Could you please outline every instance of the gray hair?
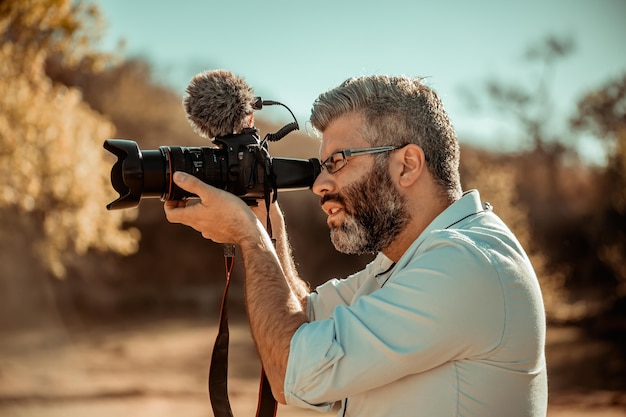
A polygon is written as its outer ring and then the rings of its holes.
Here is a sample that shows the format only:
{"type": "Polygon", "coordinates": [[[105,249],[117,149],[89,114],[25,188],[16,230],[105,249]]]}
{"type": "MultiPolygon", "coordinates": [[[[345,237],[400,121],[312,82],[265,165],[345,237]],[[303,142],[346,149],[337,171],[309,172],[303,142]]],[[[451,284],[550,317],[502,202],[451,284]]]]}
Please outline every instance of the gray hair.
{"type": "Polygon", "coordinates": [[[382,76],[352,77],[338,86],[320,95],[313,104],[310,121],[313,127],[322,133],[333,120],[349,113],[361,114],[363,118],[362,135],[373,147],[390,145],[399,146],[411,143],[416,144],[423,149],[428,170],[439,185],[449,201],[454,201],[460,198],[461,192],[459,169],[460,150],[455,131],[440,99],[434,91],[423,84],[423,78],[411,78],[403,76],[382,76]]]}

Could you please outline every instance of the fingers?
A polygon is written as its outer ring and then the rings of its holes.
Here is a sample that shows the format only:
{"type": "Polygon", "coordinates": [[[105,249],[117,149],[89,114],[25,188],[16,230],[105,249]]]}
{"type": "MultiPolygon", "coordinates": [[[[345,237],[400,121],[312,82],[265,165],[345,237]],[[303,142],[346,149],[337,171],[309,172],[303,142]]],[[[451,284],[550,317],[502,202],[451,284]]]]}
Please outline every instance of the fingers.
{"type": "MultiPolygon", "coordinates": [[[[184,190],[197,195],[201,200],[199,201],[210,201],[211,187],[207,185],[200,180],[193,176],[183,172],[175,172],[173,176],[175,184],[184,190]]],[[[165,201],[164,208],[166,214],[166,218],[172,223],[183,223],[188,224],[186,219],[189,215],[189,211],[184,209],[199,203],[196,201],[192,201],[185,199],[181,200],[171,200],[165,201]]],[[[190,223],[189,225],[193,227],[190,223]]]]}
{"type": "Polygon", "coordinates": [[[186,214],[186,210],[182,210],[189,207],[198,204],[198,200],[194,201],[183,199],[185,200],[166,200],[164,204],[164,208],[167,220],[172,223],[184,223],[184,215],[186,214]]]}
{"type": "Polygon", "coordinates": [[[170,209],[182,207],[186,207],[187,205],[187,200],[166,200],[165,203],[165,207],[170,209]]]}
{"type": "Polygon", "coordinates": [[[182,189],[198,196],[200,199],[194,199],[178,201],[166,201],[163,208],[168,222],[184,224],[202,233],[203,237],[218,242],[236,242],[255,225],[256,219],[243,200],[228,192],[208,185],[190,174],[180,172],[176,172],[173,177],[175,183],[182,189]]]}

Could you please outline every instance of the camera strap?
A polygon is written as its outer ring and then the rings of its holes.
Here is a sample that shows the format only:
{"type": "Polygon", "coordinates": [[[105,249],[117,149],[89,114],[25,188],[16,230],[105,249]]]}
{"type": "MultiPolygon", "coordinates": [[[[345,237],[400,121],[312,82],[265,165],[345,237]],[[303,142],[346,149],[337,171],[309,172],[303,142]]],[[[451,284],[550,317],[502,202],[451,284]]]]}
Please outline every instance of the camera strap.
{"type": "MultiPolygon", "coordinates": [[[[227,383],[228,371],[229,332],[228,321],[228,293],[231,275],[234,264],[235,244],[224,244],[224,250],[226,277],[226,281],[220,308],[218,332],[212,354],[208,380],[209,395],[213,412],[215,417],[233,417],[228,395],[228,387],[227,383]]],[[[263,368],[262,368],[256,417],[275,417],[277,412],[277,403],[272,394],[270,385],[263,368]]]]}
{"type": "Polygon", "coordinates": [[[231,244],[224,244],[224,251],[226,274],[226,281],[221,303],[219,318],[218,333],[216,337],[212,354],[208,380],[208,388],[211,403],[215,417],[232,417],[232,412],[229,401],[227,384],[228,370],[229,326],[228,328],[228,293],[231,275],[234,264],[234,259],[235,247],[231,244]]]}

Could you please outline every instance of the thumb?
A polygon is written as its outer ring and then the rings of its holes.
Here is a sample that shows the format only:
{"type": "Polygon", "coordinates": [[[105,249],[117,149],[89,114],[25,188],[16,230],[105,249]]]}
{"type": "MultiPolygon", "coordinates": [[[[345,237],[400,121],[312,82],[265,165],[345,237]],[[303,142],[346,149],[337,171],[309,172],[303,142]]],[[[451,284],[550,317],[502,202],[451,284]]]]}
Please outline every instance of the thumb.
{"type": "Polygon", "coordinates": [[[181,171],[178,171],[174,173],[173,177],[175,184],[184,190],[194,194],[201,198],[203,198],[207,188],[206,184],[194,176],[181,171]]]}

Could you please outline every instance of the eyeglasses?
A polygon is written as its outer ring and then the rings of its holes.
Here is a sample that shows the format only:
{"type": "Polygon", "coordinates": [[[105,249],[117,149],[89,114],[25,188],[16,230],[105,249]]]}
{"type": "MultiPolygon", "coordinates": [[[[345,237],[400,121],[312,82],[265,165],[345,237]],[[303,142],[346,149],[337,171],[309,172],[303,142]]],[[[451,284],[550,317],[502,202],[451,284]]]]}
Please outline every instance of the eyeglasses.
{"type": "Polygon", "coordinates": [[[388,152],[401,148],[396,146],[384,146],[380,147],[367,148],[355,149],[348,149],[335,152],[331,154],[328,158],[321,162],[322,169],[326,169],[329,174],[334,174],[346,166],[348,157],[370,154],[388,152]]]}

